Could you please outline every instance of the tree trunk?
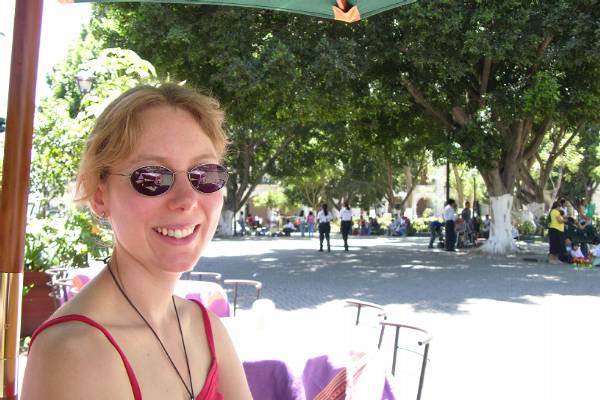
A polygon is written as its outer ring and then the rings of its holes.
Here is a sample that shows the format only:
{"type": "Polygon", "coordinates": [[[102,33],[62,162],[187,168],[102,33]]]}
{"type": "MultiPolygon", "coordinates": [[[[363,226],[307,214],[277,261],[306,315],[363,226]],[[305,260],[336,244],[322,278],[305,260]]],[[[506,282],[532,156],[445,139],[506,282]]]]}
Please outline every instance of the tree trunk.
{"type": "Polygon", "coordinates": [[[458,208],[462,210],[464,206],[464,189],[461,177],[459,172],[458,167],[456,164],[452,164],[452,168],[455,180],[455,186],[457,193],[457,200],[458,208]]]}
{"type": "Polygon", "coordinates": [[[394,190],[393,174],[391,162],[389,159],[385,159],[386,175],[386,195],[388,202],[388,212],[393,215],[395,205],[394,190]]]}
{"type": "Polygon", "coordinates": [[[223,236],[229,237],[233,236],[233,219],[235,214],[233,210],[224,208],[221,213],[219,222],[219,226],[218,235],[223,236]]]}
{"type": "Polygon", "coordinates": [[[533,202],[526,204],[524,207],[532,214],[535,219],[534,221],[537,225],[537,220],[545,214],[545,207],[544,202],[533,202]]]}
{"type": "Polygon", "coordinates": [[[512,237],[512,227],[511,212],[513,204],[513,197],[512,192],[515,181],[514,176],[510,184],[505,184],[505,177],[498,168],[480,171],[486,185],[490,198],[490,213],[492,218],[489,238],[486,243],[482,246],[481,250],[486,253],[493,254],[505,254],[514,253],[517,249],[512,237]]]}
{"type": "Polygon", "coordinates": [[[509,194],[505,194],[500,196],[490,196],[490,201],[492,222],[490,228],[490,236],[488,241],[482,246],[481,250],[486,253],[493,254],[508,254],[517,251],[516,245],[512,237],[512,229],[511,212],[513,201],[513,196],[509,194]]]}
{"type": "Polygon", "coordinates": [[[415,185],[413,181],[413,176],[411,167],[413,162],[409,162],[406,166],[403,167],[406,181],[407,194],[401,206],[402,212],[403,215],[407,204],[412,208],[412,193],[415,185]]]}

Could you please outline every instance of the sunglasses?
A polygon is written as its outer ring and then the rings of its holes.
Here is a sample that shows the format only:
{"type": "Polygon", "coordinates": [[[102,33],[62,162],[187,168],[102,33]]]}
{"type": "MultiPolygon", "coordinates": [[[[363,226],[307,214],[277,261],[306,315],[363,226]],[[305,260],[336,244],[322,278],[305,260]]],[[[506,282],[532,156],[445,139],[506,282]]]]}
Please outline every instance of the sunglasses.
{"type": "Polygon", "coordinates": [[[124,174],[112,173],[112,175],[116,175],[129,177],[132,187],[139,193],[146,196],[158,196],[168,192],[175,182],[175,174],[185,172],[192,187],[197,191],[203,193],[212,193],[217,191],[224,187],[228,179],[228,172],[225,167],[217,164],[202,164],[191,168],[189,171],[174,172],[163,166],[144,166],[137,169],[130,174],[124,174]]]}

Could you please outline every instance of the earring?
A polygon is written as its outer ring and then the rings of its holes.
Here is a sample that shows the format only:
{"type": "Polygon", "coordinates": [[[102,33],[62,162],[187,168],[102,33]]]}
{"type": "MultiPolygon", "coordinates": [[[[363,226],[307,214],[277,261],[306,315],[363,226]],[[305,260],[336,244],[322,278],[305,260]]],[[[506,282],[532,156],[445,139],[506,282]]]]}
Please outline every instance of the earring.
{"type": "Polygon", "coordinates": [[[107,214],[105,212],[101,212],[100,217],[100,223],[102,224],[106,224],[107,222],[107,214]]]}

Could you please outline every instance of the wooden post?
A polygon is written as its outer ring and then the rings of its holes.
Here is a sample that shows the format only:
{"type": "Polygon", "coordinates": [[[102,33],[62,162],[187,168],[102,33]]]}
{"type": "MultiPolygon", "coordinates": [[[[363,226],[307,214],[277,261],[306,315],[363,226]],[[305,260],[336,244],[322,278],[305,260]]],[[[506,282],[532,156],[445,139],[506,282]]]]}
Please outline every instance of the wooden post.
{"type": "Polygon", "coordinates": [[[17,0],[15,7],[15,13],[6,128],[2,185],[0,200],[0,323],[0,371],[2,378],[0,385],[0,400],[14,400],[18,398],[18,359],[22,281],[28,189],[34,114],[35,108],[35,93],[43,4],[43,0],[17,0]]]}

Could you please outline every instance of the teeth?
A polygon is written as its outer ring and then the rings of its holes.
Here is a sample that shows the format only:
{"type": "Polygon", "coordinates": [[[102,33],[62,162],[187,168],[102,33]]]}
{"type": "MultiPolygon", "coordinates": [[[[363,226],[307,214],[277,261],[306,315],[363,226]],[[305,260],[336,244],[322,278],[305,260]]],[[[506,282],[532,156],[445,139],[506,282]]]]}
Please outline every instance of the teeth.
{"type": "Polygon", "coordinates": [[[155,231],[165,236],[172,237],[179,239],[184,238],[192,234],[194,230],[194,226],[186,229],[177,229],[175,230],[163,228],[158,227],[160,228],[155,228],[155,231]]]}

